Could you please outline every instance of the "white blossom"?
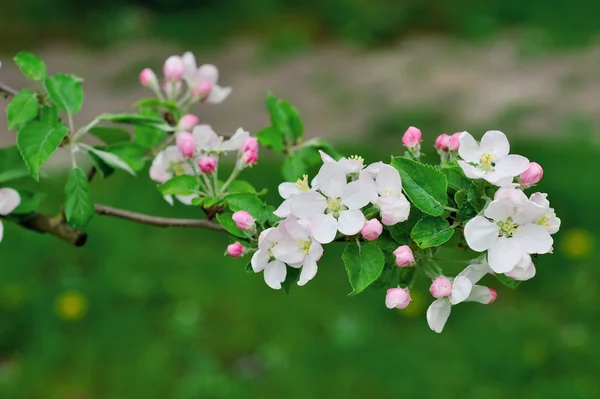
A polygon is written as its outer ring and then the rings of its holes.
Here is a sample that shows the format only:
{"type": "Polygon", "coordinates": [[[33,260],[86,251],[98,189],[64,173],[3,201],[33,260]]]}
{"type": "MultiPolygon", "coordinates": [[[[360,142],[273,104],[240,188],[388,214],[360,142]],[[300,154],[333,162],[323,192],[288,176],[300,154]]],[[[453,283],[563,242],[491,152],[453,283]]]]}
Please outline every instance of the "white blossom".
{"type": "Polygon", "coordinates": [[[545,212],[541,218],[535,222],[545,228],[551,236],[559,231],[561,224],[561,219],[557,217],[554,209],[550,207],[550,203],[547,199],[547,194],[538,192],[531,195],[530,200],[544,208],[545,212]]]}
{"type": "Polygon", "coordinates": [[[274,289],[281,289],[281,283],[285,281],[287,272],[286,265],[282,260],[278,259],[274,256],[272,251],[274,246],[284,239],[283,234],[276,228],[270,228],[263,231],[259,236],[258,245],[258,249],[254,254],[251,260],[252,267],[255,273],[264,271],[264,279],[267,285],[274,289]]]}
{"type": "Polygon", "coordinates": [[[191,52],[186,52],[183,56],[184,69],[183,76],[184,79],[192,89],[198,88],[201,85],[206,85],[208,94],[205,100],[207,102],[217,104],[223,102],[230,94],[232,90],[230,87],[222,87],[218,85],[219,72],[215,65],[209,64],[205,64],[197,67],[195,56],[191,52]]]}
{"type": "Polygon", "coordinates": [[[219,154],[239,150],[250,134],[242,128],[238,128],[232,137],[227,140],[220,136],[208,125],[197,125],[193,131],[193,138],[199,151],[206,154],[219,154]]]}
{"type": "MultiPolygon", "coordinates": [[[[20,205],[21,199],[19,193],[15,190],[11,188],[0,188],[0,216],[4,216],[8,215],[16,209],[20,205]]],[[[2,241],[4,232],[4,227],[0,219],[0,241],[2,241]]]]}
{"type": "Polygon", "coordinates": [[[375,177],[375,189],[376,195],[372,201],[380,210],[383,224],[388,226],[403,222],[407,220],[410,214],[410,203],[406,198],[402,192],[402,182],[398,171],[393,167],[382,162],[378,162],[368,166],[366,170],[371,176],[375,177]]]}
{"type": "Polygon", "coordinates": [[[291,204],[291,199],[297,195],[311,191],[317,189],[314,186],[311,188],[308,181],[308,175],[304,175],[300,180],[300,178],[295,182],[286,182],[282,183],[278,186],[278,190],[280,195],[284,200],[280,205],[273,213],[278,217],[285,218],[289,216],[291,212],[290,206],[291,204]]]}
{"type": "MultiPolygon", "coordinates": [[[[177,147],[178,146],[169,146],[158,154],[153,161],[149,171],[150,177],[153,181],[162,184],[176,176],[187,174],[189,175],[193,175],[192,167],[188,164],[177,147]]],[[[193,199],[199,195],[179,195],[175,196],[180,202],[186,205],[191,205],[193,199]]],[[[164,198],[169,204],[173,205],[173,200],[172,196],[165,196],[164,198]]]]}

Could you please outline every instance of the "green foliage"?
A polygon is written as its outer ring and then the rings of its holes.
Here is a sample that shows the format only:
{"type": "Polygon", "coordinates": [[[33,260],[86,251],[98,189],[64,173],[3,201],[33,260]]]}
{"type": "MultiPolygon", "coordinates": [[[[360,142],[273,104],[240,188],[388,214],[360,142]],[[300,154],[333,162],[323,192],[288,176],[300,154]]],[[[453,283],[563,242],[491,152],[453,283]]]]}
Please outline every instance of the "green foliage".
{"type": "Polygon", "coordinates": [[[45,79],[47,74],[46,66],[44,62],[34,54],[27,52],[19,52],[13,59],[23,74],[30,79],[34,81],[41,81],[45,79]]]}
{"type": "Polygon", "coordinates": [[[261,146],[269,148],[276,152],[283,152],[285,147],[284,142],[284,137],[276,127],[269,126],[256,133],[256,136],[261,146]]]}
{"type": "Polygon", "coordinates": [[[518,281],[511,278],[503,274],[495,274],[496,279],[504,285],[512,289],[516,289],[521,283],[521,281],[518,281]]]}
{"type": "MultiPolygon", "coordinates": [[[[134,127],[134,142],[139,145],[145,148],[152,148],[159,145],[166,138],[167,134],[165,130],[154,127],[138,125],[134,127]]],[[[145,108],[140,110],[140,114],[144,116],[148,116],[153,117],[157,119],[162,119],[159,114],[155,110],[145,108]]]]}
{"type": "Polygon", "coordinates": [[[88,155],[93,165],[103,178],[106,178],[112,175],[115,171],[115,169],[109,165],[93,152],[88,150],[88,155]]]}
{"type": "Polygon", "coordinates": [[[94,205],[92,200],[90,186],[85,172],[79,168],[73,168],[70,173],[65,188],[65,197],[64,212],[68,224],[75,228],[85,228],[94,215],[94,205]]]}
{"type": "Polygon", "coordinates": [[[256,219],[262,223],[266,221],[267,216],[265,213],[265,206],[263,202],[256,194],[248,193],[235,193],[226,196],[224,200],[232,211],[237,211],[244,210],[251,214],[256,219]]]}
{"type": "Polygon", "coordinates": [[[27,214],[35,212],[46,197],[46,194],[39,192],[35,192],[30,190],[20,189],[18,190],[21,200],[19,206],[11,213],[18,215],[27,214]]]}
{"type": "Polygon", "coordinates": [[[252,184],[246,181],[242,180],[235,180],[231,182],[227,188],[228,193],[249,193],[256,194],[256,190],[252,185],[252,184]]]}
{"type": "Polygon", "coordinates": [[[372,243],[359,244],[351,242],[347,244],[342,257],[348,276],[349,281],[353,291],[348,295],[355,295],[360,293],[371,284],[379,278],[383,270],[385,261],[384,256],[380,248],[376,245],[372,243]]]}
{"type": "Polygon", "coordinates": [[[281,283],[282,287],[287,294],[289,294],[291,289],[299,280],[301,272],[301,268],[296,268],[288,266],[286,266],[287,270],[286,271],[286,279],[281,283]]]}
{"type": "Polygon", "coordinates": [[[17,94],[8,105],[6,109],[8,124],[9,129],[14,129],[34,119],[38,116],[38,101],[37,96],[32,90],[24,89],[17,94]]]}
{"type": "Polygon", "coordinates": [[[440,172],[431,166],[419,163],[415,161],[400,157],[394,157],[391,163],[399,172],[402,179],[404,191],[415,206],[422,211],[433,216],[441,216],[444,212],[444,207],[447,203],[448,198],[446,193],[448,184],[445,176],[440,172]]]}
{"type": "Polygon", "coordinates": [[[0,148],[0,183],[3,183],[12,180],[21,178],[29,175],[29,171],[17,147],[15,146],[6,147],[0,148]]]}
{"type": "Polygon", "coordinates": [[[94,148],[90,148],[89,152],[93,153],[96,157],[101,159],[104,163],[111,167],[115,169],[120,169],[125,171],[134,176],[136,175],[135,171],[131,167],[130,165],[116,155],[110,152],[104,151],[94,148]]]}
{"type": "Polygon", "coordinates": [[[237,237],[244,238],[248,238],[247,233],[238,228],[232,218],[233,213],[229,212],[225,212],[216,216],[218,223],[228,232],[233,235],[237,237]]]}
{"type": "Polygon", "coordinates": [[[114,154],[129,165],[134,172],[139,172],[145,167],[147,159],[146,149],[137,145],[133,143],[124,142],[120,142],[115,144],[107,146],[104,150],[114,154]]]}
{"type": "Polygon", "coordinates": [[[150,115],[131,114],[122,113],[118,114],[103,114],[96,118],[100,121],[127,124],[143,127],[153,128],[169,132],[174,131],[174,128],[167,123],[162,118],[150,115]]]}
{"type": "Polygon", "coordinates": [[[173,178],[162,184],[157,185],[158,190],[160,191],[163,196],[174,195],[191,195],[199,193],[199,185],[198,181],[194,176],[186,175],[181,175],[173,178]]]}
{"type": "Polygon", "coordinates": [[[441,246],[449,240],[454,233],[454,228],[452,228],[446,219],[438,217],[425,216],[417,223],[411,232],[411,237],[422,249],[441,246]]]}
{"type": "Polygon", "coordinates": [[[456,191],[465,190],[469,190],[473,184],[472,181],[467,178],[461,168],[456,166],[457,167],[450,167],[442,168],[441,171],[446,176],[449,188],[451,188],[456,191]]]}
{"type": "Polygon", "coordinates": [[[128,142],[131,138],[129,133],[121,128],[104,126],[97,126],[90,129],[88,133],[94,136],[106,144],[109,145],[122,142],[128,142]]]}
{"type": "Polygon", "coordinates": [[[81,86],[82,79],[73,75],[59,74],[53,77],[47,77],[44,82],[45,87],[48,94],[57,107],[68,114],[73,115],[78,113],[81,109],[83,105],[83,99],[84,95],[82,85],[81,86]]]}

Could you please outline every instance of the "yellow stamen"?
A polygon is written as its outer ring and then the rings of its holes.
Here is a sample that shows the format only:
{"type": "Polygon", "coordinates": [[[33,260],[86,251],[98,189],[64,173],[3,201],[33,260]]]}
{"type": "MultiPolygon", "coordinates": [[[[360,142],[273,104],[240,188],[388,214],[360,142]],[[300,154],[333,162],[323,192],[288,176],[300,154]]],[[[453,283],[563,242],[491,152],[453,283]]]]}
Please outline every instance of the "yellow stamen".
{"type": "Polygon", "coordinates": [[[302,179],[298,179],[295,185],[297,189],[302,190],[300,191],[306,192],[310,190],[308,182],[308,175],[304,174],[306,175],[303,175],[302,179]]]}

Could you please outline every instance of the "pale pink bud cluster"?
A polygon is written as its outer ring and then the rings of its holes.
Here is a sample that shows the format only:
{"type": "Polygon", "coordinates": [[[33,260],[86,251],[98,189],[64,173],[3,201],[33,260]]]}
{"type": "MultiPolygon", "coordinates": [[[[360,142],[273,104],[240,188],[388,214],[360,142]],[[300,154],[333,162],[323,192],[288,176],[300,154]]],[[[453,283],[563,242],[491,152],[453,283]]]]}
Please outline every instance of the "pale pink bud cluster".
{"type": "Polygon", "coordinates": [[[412,300],[409,291],[405,289],[399,288],[392,288],[387,290],[385,302],[387,308],[390,309],[396,308],[399,309],[405,309],[409,305],[412,300]]]}
{"type": "Polygon", "coordinates": [[[177,135],[176,140],[176,144],[180,152],[184,157],[191,158],[194,156],[196,148],[195,142],[192,134],[188,132],[182,132],[177,135]]]}
{"type": "Polygon", "coordinates": [[[209,174],[213,172],[216,168],[217,166],[217,162],[218,162],[216,158],[212,156],[208,156],[201,158],[198,163],[198,166],[201,172],[205,174],[209,174]]]}
{"type": "Polygon", "coordinates": [[[459,140],[461,133],[459,132],[452,135],[443,134],[437,137],[435,142],[435,146],[439,153],[444,152],[452,151],[453,152],[457,152],[460,146],[460,142],[459,140]]]}
{"type": "Polygon", "coordinates": [[[227,246],[227,253],[229,256],[236,257],[240,257],[244,255],[245,249],[241,243],[237,242],[234,243],[227,246]]]}
{"type": "Polygon", "coordinates": [[[364,225],[360,232],[363,238],[368,241],[372,241],[375,240],[382,234],[383,228],[382,224],[376,219],[369,219],[364,225]]]}
{"type": "Polygon", "coordinates": [[[199,124],[199,118],[196,116],[192,114],[185,114],[180,120],[177,126],[177,130],[180,131],[190,131],[199,124]]]}
{"type": "Polygon", "coordinates": [[[452,293],[452,284],[450,280],[444,276],[440,276],[435,279],[432,283],[430,287],[430,292],[433,297],[439,299],[450,296],[452,293]]]}
{"type": "Polygon", "coordinates": [[[537,184],[542,178],[544,173],[542,168],[539,164],[535,162],[531,162],[528,169],[520,175],[520,183],[526,186],[531,186],[537,184]]]}
{"type": "Polygon", "coordinates": [[[402,141],[405,146],[410,149],[415,149],[419,147],[422,140],[422,135],[421,131],[417,128],[412,126],[407,129],[402,138],[402,141]]]}
{"type": "Polygon", "coordinates": [[[398,267],[404,267],[409,266],[415,263],[414,256],[412,251],[408,245],[404,245],[397,248],[393,253],[396,258],[396,263],[398,267]]]}
{"type": "Polygon", "coordinates": [[[257,137],[248,137],[242,145],[241,150],[243,154],[243,160],[246,166],[250,166],[258,162],[258,151],[259,147],[257,137]]]}
{"type": "Polygon", "coordinates": [[[147,68],[143,70],[142,70],[139,76],[140,83],[144,86],[150,88],[155,91],[159,89],[159,84],[157,78],[155,74],[151,69],[147,68]]]}
{"type": "Polygon", "coordinates": [[[200,99],[204,99],[208,98],[211,93],[213,88],[213,84],[209,81],[208,80],[204,80],[194,87],[192,91],[193,95],[202,98],[200,99]]]}
{"type": "Polygon", "coordinates": [[[235,212],[232,216],[233,221],[235,222],[236,226],[242,230],[249,230],[253,228],[255,223],[255,219],[247,211],[241,210],[235,212]]]}
{"type": "Polygon", "coordinates": [[[184,62],[182,57],[178,56],[170,56],[165,62],[163,68],[163,72],[166,79],[170,81],[177,81],[182,79],[184,71],[184,62]]]}

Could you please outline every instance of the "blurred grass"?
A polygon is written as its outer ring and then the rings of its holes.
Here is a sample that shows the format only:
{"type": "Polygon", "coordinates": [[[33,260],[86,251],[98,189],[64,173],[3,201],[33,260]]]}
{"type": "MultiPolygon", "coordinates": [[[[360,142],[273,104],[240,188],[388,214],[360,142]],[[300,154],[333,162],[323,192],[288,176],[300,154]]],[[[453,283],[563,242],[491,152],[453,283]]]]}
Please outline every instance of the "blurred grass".
{"type": "MultiPolygon", "coordinates": [[[[258,275],[244,273],[245,262],[222,256],[228,237],[200,230],[159,229],[98,216],[90,225],[90,240],[84,248],[72,248],[53,239],[24,231],[7,223],[5,237],[0,246],[0,398],[116,398],[319,398],[323,397],[498,398],[594,398],[600,396],[600,355],[595,338],[600,332],[597,303],[599,271],[596,260],[600,221],[596,198],[600,190],[594,183],[600,166],[600,149],[583,139],[561,142],[516,142],[513,150],[542,164],[547,172],[539,190],[546,192],[563,221],[563,229],[556,236],[555,255],[537,259],[538,276],[515,291],[500,286],[489,276],[486,282],[498,290],[499,298],[493,305],[465,304],[455,308],[442,336],[429,331],[423,315],[430,301],[425,281],[414,294],[416,300],[405,313],[385,309],[383,291],[370,290],[357,297],[346,297],[350,289],[340,257],[342,244],[329,246],[316,278],[304,288],[295,287],[289,295],[269,289],[258,275]]],[[[109,181],[96,180],[92,186],[97,202],[160,215],[198,217],[199,210],[164,203],[149,180],[121,175],[109,181]]],[[[342,145],[344,152],[363,154],[368,162],[389,157],[389,147],[401,152],[399,136],[373,142],[342,145]]],[[[276,182],[280,180],[275,159],[263,157],[259,166],[251,170],[245,178],[269,189],[268,200],[277,201],[276,182]]],[[[56,209],[61,197],[60,179],[45,182],[52,193],[47,208],[56,209]]],[[[423,148],[431,148],[435,130],[423,130],[428,140],[423,148]]],[[[434,150],[426,151],[433,161],[434,150]]]]}

